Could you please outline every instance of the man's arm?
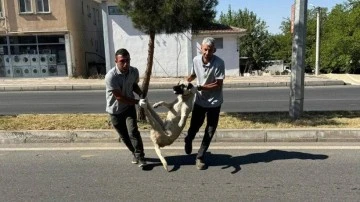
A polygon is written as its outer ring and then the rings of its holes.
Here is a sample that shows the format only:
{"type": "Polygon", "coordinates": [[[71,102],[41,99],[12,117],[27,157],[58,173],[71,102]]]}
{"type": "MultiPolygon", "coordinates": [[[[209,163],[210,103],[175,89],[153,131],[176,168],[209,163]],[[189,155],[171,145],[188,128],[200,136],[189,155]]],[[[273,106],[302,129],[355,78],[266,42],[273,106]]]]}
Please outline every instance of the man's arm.
{"type": "Polygon", "coordinates": [[[133,90],[137,95],[138,93],[138,95],[140,98],[143,93],[138,84],[139,83],[134,83],[133,86],[133,90]]]}
{"type": "Polygon", "coordinates": [[[139,103],[139,100],[127,97],[122,95],[120,90],[118,89],[114,89],[116,90],[112,90],[112,92],[116,99],[117,100],[120,102],[131,105],[134,105],[139,103]]]}
{"type": "Polygon", "coordinates": [[[223,61],[221,59],[220,63],[216,69],[215,67],[215,70],[214,75],[216,79],[215,82],[206,84],[202,86],[198,87],[199,90],[211,91],[212,90],[222,88],[223,84],[223,80],[225,77],[225,65],[223,61]]]}
{"type": "Polygon", "coordinates": [[[198,90],[203,90],[205,91],[217,89],[222,87],[223,85],[223,79],[216,79],[216,81],[212,83],[207,84],[200,86],[198,86],[198,90]]]}
{"type": "MultiPolygon", "coordinates": [[[[211,90],[221,88],[223,84],[223,79],[217,79],[215,82],[207,84],[201,86],[199,85],[197,86],[198,90],[206,90],[204,91],[211,90]]],[[[188,83],[189,82],[193,81],[196,77],[196,75],[190,75],[187,79],[188,83]]]]}

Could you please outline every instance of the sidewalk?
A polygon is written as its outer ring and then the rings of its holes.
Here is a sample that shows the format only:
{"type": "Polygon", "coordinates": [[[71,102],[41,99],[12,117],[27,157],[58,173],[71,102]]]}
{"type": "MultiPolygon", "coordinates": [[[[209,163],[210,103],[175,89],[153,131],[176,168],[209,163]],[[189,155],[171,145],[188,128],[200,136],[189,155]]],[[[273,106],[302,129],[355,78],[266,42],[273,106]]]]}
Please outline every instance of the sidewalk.
{"type": "MultiPolygon", "coordinates": [[[[0,91],[50,91],[73,90],[105,90],[104,79],[79,79],[64,77],[48,77],[46,78],[0,78],[0,91]]],[[[277,87],[290,86],[290,75],[284,76],[265,76],[235,77],[226,77],[224,83],[224,88],[234,88],[257,87],[277,87]]],[[[340,85],[350,84],[355,85],[360,85],[360,75],[357,79],[347,75],[341,75],[341,77],[334,75],[329,75],[311,76],[305,75],[305,86],[317,86],[340,85]]],[[[175,78],[152,77],[150,80],[150,84],[149,89],[164,89],[171,88],[179,82],[185,81],[183,77],[175,78]]],[[[140,84],[143,82],[140,79],[140,84]]]]}
{"type": "Polygon", "coordinates": [[[327,75],[323,75],[330,79],[342,80],[343,81],[347,84],[356,85],[360,85],[360,74],[325,74],[327,75]]]}

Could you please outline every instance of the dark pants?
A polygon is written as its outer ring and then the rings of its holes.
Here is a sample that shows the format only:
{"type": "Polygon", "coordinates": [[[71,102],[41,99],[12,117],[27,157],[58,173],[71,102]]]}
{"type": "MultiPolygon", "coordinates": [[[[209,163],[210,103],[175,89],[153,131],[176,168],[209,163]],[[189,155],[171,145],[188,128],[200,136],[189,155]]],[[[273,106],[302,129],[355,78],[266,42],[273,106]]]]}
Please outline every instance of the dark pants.
{"type": "Polygon", "coordinates": [[[111,121],[114,127],[119,135],[121,139],[130,151],[136,155],[134,156],[140,157],[144,157],[144,151],[142,139],[139,132],[137,124],[137,119],[136,110],[135,106],[132,106],[123,112],[119,114],[110,114],[111,121]]]}
{"type": "Polygon", "coordinates": [[[199,150],[197,156],[198,159],[203,159],[206,152],[210,145],[210,143],[215,133],[218,124],[220,111],[221,106],[213,108],[204,108],[196,104],[194,104],[190,125],[187,135],[185,139],[185,142],[192,142],[195,137],[196,133],[197,133],[204,122],[206,116],[207,120],[207,124],[205,128],[205,131],[203,139],[199,150]]]}

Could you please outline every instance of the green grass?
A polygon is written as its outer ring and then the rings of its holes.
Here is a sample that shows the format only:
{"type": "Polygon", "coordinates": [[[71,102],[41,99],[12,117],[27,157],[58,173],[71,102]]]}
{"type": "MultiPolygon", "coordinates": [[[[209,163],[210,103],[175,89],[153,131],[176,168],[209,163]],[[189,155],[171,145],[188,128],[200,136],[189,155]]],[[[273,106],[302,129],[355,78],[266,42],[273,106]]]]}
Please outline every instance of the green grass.
{"type": "MultiPolygon", "coordinates": [[[[360,111],[341,111],[337,112],[304,112],[299,120],[292,120],[287,112],[250,113],[221,113],[220,118],[218,129],[268,129],[291,128],[360,128],[360,111]]],[[[23,114],[25,115],[8,116],[6,115],[0,116],[0,130],[78,130],[111,129],[111,126],[108,121],[108,114],[23,114]]],[[[139,122],[139,129],[150,129],[150,126],[144,122],[139,122]]],[[[190,117],[189,119],[186,127],[188,129],[190,117]]],[[[164,117],[164,113],[160,115],[164,117]]]]}

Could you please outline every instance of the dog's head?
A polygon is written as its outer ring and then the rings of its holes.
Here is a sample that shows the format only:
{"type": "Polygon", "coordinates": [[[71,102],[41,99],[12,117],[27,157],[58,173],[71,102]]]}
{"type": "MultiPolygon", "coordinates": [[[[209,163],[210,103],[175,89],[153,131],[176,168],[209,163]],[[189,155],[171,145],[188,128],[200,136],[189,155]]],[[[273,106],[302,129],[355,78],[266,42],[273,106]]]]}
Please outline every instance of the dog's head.
{"type": "Polygon", "coordinates": [[[174,94],[179,95],[187,95],[191,93],[191,90],[194,86],[190,83],[187,84],[189,85],[181,84],[179,83],[178,85],[174,86],[173,87],[174,94]]]}

